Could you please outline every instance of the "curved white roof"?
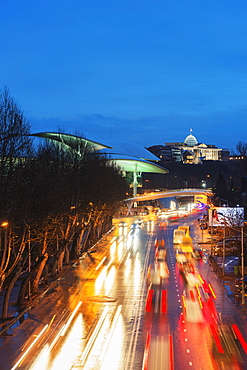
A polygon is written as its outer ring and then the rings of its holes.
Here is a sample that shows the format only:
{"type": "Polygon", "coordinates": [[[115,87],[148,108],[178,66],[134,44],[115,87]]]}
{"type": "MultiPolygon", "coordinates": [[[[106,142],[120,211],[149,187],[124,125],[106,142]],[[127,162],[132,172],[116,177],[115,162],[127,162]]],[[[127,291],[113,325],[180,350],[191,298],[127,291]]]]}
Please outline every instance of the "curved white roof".
{"type": "Polygon", "coordinates": [[[143,147],[137,144],[120,140],[116,140],[112,141],[107,141],[107,144],[108,148],[101,149],[101,153],[108,153],[112,155],[116,155],[118,154],[128,156],[132,156],[137,158],[141,158],[145,160],[154,161],[159,161],[159,158],[158,158],[152,153],[143,147]]]}
{"type": "Polygon", "coordinates": [[[156,156],[140,145],[129,142],[119,140],[109,141],[105,143],[98,138],[88,133],[83,137],[76,135],[62,133],[48,132],[44,132],[40,133],[32,134],[32,136],[41,137],[61,142],[62,143],[77,150],[80,150],[82,146],[86,147],[88,143],[94,150],[100,151],[100,153],[108,155],[109,159],[115,162],[123,170],[131,172],[137,171],[138,172],[145,172],[160,173],[164,174],[169,172],[169,171],[155,163],[159,160],[156,156]]]}

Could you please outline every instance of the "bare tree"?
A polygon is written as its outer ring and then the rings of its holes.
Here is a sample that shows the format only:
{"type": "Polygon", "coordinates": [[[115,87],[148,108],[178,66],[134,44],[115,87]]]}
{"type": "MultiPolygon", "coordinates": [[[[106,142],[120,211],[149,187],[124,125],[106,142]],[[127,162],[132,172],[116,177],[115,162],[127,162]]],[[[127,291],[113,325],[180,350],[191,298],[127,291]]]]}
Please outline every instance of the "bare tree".
{"type": "Polygon", "coordinates": [[[0,241],[1,245],[0,252],[0,291],[6,289],[3,311],[3,316],[7,315],[8,298],[10,293],[10,290],[21,271],[27,241],[27,237],[25,224],[18,222],[18,229],[15,221],[19,218],[15,212],[17,208],[15,202],[16,196],[16,183],[23,181],[21,168],[25,159],[26,163],[32,151],[32,139],[28,136],[30,133],[30,127],[18,105],[11,96],[6,86],[0,92],[0,216],[0,241]]]}
{"type": "Polygon", "coordinates": [[[247,143],[240,141],[239,141],[236,146],[237,151],[238,151],[241,156],[246,156],[247,154],[247,143]]]}
{"type": "Polygon", "coordinates": [[[70,263],[71,259],[76,258],[94,242],[99,239],[103,232],[110,229],[112,216],[118,203],[125,197],[125,181],[118,170],[106,157],[84,150],[83,156],[76,145],[74,150],[59,143],[44,142],[30,158],[26,157],[24,161],[18,160],[12,162],[15,166],[13,171],[8,173],[11,187],[11,196],[1,209],[12,218],[13,224],[21,230],[26,230],[23,244],[22,263],[22,269],[16,264],[15,270],[16,274],[12,273],[12,281],[6,291],[5,314],[7,310],[7,302],[11,288],[21,272],[24,278],[19,291],[18,304],[22,305],[26,303],[26,297],[38,294],[40,287],[40,280],[48,270],[52,279],[52,272],[55,276],[63,267],[64,263],[70,263]]]}

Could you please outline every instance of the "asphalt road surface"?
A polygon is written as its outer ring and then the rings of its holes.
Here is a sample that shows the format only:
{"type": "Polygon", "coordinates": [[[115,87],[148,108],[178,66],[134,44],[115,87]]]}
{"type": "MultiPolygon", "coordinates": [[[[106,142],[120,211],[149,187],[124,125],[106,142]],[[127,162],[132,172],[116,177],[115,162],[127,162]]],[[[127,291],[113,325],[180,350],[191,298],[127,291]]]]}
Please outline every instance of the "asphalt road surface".
{"type": "Polygon", "coordinates": [[[198,240],[195,224],[197,217],[192,216],[185,219],[179,219],[166,223],[156,217],[128,218],[116,221],[116,229],[97,248],[97,252],[84,258],[58,282],[56,289],[43,299],[39,305],[30,312],[28,317],[20,327],[13,331],[13,336],[2,341],[0,349],[0,369],[36,369],[49,370],[88,369],[141,370],[232,369],[246,369],[246,322],[227,296],[223,286],[216,276],[206,258],[197,260],[193,258],[190,262],[193,273],[189,280],[187,272],[181,272],[181,267],[176,261],[176,249],[173,244],[173,230],[182,224],[190,225],[192,238],[198,240]],[[157,240],[164,243],[167,258],[157,262],[157,240]],[[162,277],[155,280],[157,265],[162,277]],[[154,280],[150,283],[150,270],[154,280]],[[166,265],[169,272],[168,277],[165,269],[166,265]]]}

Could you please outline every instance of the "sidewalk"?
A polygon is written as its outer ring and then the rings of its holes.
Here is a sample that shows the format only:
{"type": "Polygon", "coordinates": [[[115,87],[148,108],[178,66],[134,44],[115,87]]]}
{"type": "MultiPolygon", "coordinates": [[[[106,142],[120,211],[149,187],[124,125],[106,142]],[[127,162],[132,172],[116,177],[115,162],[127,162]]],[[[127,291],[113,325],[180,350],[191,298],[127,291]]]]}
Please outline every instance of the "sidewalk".
{"type": "Polygon", "coordinates": [[[232,271],[226,270],[224,276],[222,269],[222,262],[220,258],[211,256],[212,238],[211,234],[207,230],[201,230],[197,222],[196,221],[194,225],[196,233],[199,237],[197,241],[201,248],[207,252],[209,257],[208,259],[211,267],[221,281],[227,292],[227,294],[231,299],[234,304],[238,307],[245,316],[247,320],[247,297],[245,297],[245,302],[242,306],[242,295],[237,291],[236,282],[235,280],[241,278],[240,272],[238,269],[238,274],[235,274],[236,270],[234,272],[234,266],[232,266],[232,271]]]}

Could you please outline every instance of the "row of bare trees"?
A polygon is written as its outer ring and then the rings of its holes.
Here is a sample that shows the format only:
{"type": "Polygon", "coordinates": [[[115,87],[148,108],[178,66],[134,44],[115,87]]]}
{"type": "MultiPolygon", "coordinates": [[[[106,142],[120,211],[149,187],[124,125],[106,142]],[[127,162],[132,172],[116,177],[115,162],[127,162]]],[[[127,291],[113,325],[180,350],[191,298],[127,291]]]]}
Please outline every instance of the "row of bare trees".
{"type": "Polygon", "coordinates": [[[2,309],[2,318],[6,318],[8,314],[8,304],[11,291],[17,280],[22,278],[17,301],[18,306],[25,304],[27,298],[35,297],[39,292],[40,281],[45,284],[55,277],[64,266],[75,260],[104,234],[112,225],[112,216],[125,194],[126,184],[119,170],[104,156],[89,150],[83,153],[57,143],[45,141],[38,146],[34,146],[30,134],[30,127],[19,107],[11,97],[8,91],[5,87],[0,93],[0,164],[1,168],[0,183],[0,292],[4,293],[4,303],[2,309]]]}

